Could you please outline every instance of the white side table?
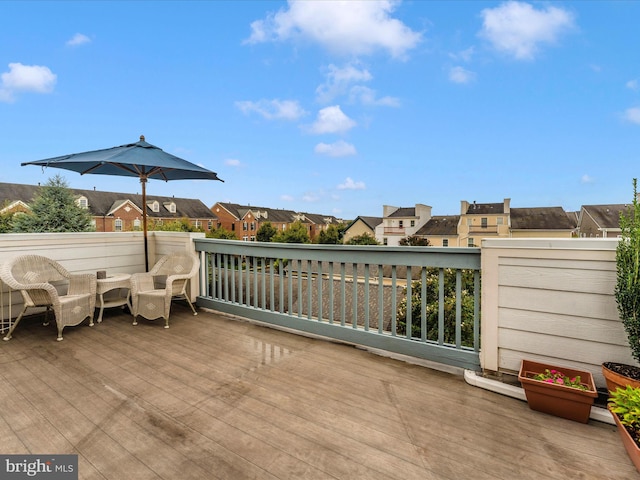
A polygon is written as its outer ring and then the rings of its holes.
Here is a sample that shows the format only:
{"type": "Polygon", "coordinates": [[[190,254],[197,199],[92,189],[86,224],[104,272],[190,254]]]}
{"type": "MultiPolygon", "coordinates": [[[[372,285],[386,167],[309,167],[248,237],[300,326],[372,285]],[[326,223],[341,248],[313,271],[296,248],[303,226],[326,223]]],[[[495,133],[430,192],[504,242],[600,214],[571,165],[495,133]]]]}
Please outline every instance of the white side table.
{"type": "Polygon", "coordinates": [[[96,291],[99,301],[100,309],[97,321],[98,323],[102,322],[103,312],[104,308],[120,306],[128,306],[130,312],[132,312],[132,307],[130,302],[131,274],[118,273],[111,275],[104,279],[97,279],[97,287],[96,291]],[[114,290],[118,290],[117,295],[110,295],[105,300],[105,294],[114,290]]]}

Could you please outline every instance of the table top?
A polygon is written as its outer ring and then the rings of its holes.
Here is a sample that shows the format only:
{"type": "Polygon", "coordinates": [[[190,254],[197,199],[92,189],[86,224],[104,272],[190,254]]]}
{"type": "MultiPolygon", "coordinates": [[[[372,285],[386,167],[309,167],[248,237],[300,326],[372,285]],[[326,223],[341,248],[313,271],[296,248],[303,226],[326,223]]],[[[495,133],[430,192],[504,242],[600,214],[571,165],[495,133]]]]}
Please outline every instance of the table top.
{"type": "Polygon", "coordinates": [[[119,288],[130,288],[130,282],[131,274],[125,273],[115,273],[107,276],[107,278],[101,279],[97,279],[97,293],[104,293],[110,289],[119,288]]]}

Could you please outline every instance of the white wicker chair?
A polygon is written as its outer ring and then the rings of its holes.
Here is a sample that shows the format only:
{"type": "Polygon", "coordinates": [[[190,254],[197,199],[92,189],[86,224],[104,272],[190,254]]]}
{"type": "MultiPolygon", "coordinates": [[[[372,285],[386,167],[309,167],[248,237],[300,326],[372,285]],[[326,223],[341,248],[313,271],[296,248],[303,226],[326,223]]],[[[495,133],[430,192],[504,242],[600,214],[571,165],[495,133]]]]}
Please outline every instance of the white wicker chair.
{"type": "Polygon", "coordinates": [[[173,253],[162,257],[148,273],[141,273],[133,274],[131,278],[131,296],[134,320],[132,325],[137,325],[137,317],[142,316],[151,320],[164,317],[165,323],[165,328],[169,328],[169,317],[172,298],[182,298],[186,300],[195,316],[197,313],[187,294],[187,287],[189,280],[197,274],[200,264],[198,256],[194,253],[173,253]]]}
{"type": "Polygon", "coordinates": [[[57,340],[61,342],[63,328],[67,326],[76,326],[89,317],[92,327],[96,298],[96,274],[71,274],[59,263],[46,257],[37,255],[24,255],[15,257],[0,267],[0,279],[13,290],[20,290],[25,305],[3,340],[8,341],[28,308],[33,307],[47,307],[44,325],[48,325],[48,316],[51,309],[54,313],[58,332],[57,340]],[[54,286],[52,282],[56,283],[60,290],[54,286]]]}

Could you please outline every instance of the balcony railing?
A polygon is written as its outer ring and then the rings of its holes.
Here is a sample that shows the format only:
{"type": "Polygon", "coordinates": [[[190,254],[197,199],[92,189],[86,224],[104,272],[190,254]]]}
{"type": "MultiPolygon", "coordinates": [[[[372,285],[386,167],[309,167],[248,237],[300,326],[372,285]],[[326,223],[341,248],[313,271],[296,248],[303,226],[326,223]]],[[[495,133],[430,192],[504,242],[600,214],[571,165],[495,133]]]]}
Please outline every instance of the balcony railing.
{"type": "Polygon", "coordinates": [[[224,240],[196,239],[196,250],[202,252],[201,295],[198,299],[199,305],[269,323],[358,344],[475,370],[479,369],[480,269],[480,249],[457,248],[360,246],[356,247],[265,243],[248,244],[224,240]],[[411,299],[411,308],[407,308],[407,299],[411,299]]]}
{"type": "Polygon", "coordinates": [[[384,227],[384,234],[387,235],[405,235],[406,229],[405,227],[384,227]]]}

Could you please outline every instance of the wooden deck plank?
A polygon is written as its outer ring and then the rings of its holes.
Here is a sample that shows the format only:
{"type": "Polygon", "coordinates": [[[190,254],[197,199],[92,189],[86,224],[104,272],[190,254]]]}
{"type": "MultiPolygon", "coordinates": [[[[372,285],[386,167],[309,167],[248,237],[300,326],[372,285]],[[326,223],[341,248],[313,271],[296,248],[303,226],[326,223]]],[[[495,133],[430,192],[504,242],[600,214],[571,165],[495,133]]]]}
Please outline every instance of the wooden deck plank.
{"type": "Polygon", "coordinates": [[[55,330],[29,318],[19,326],[10,342],[0,342],[0,443],[6,453],[78,453],[81,479],[159,478],[282,479],[484,479],[541,478],[626,479],[639,478],[612,426],[593,422],[583,425],[531,411],[526,403],[467,385],[461,377],[385,358],[352,347],[291,334],[203,311],[195,318],[186,307],[175,304],[170,330],[162,329],[162,323],[141,321],[138,326],[131,326],[131,317],[115,309],[106,311],[103,324],[66,328],[63,342],[55,342],[55,330]]]}

